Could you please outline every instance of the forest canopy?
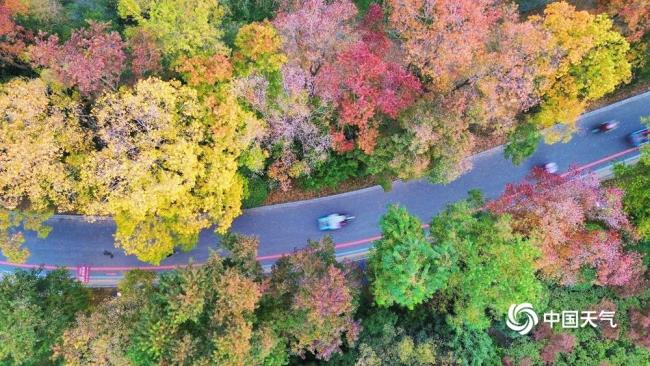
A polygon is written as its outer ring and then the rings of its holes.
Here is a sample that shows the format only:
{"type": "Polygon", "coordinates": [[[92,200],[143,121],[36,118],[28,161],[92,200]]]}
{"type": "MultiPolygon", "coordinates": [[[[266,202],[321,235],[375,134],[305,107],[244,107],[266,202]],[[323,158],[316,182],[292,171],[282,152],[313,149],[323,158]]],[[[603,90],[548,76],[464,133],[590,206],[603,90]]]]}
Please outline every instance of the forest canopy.
{"type": "Polygon", "coordinates": [[[593,102],[630,80],[645,63],[643,36],[649,24],[624,1],[614,1],[585,12],[566,2],[551,2],[538,14],[527,17],[517,12],[517,4],[506,0],[411,0],[364,4],[343,0],[258,1],[128,0],[94,2],[13,0],[0,4],[0,111],[0,216],[3,254],[13,261],[23,262],[30,256],[13,230],[21,225],[44,236],[49,231],[42,221],[55,212],[113,216],[117,224],[116,245],[142,260],[156,264],[176,249],[192,250],[201,231],[214,225],[223,234],[243,208],[263,204],[269,192],[281,192],[290,198],[294,191],[332,188],[359,177],[386,184],[395,179],[426,178],[435,183],[448,183],[472,167],[467,157],[490,144],[508,142],[506,154],[518,163],[531,154],[542,137],[549,143],[569,139],[579,115],[593,102]]]}

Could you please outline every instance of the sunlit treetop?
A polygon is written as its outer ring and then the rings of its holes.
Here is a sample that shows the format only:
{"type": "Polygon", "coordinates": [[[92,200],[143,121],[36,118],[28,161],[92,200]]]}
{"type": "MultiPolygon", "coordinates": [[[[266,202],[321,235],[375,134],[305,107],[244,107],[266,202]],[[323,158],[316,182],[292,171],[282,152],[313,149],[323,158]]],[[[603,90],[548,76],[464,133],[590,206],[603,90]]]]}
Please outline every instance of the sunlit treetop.
{"type": "MultiPolygon", "coordinates": [[[[221,25],[225,12],[225,8],[215,0],[118,0],[118,14],[122,18],[131,20],[154,36],[161,48],[167,62],[172,62],[179,56],[193,56],[199,54],[211,54],[218,53],[227,54],[227,48],[221,40],[223,33],[221,25]]],[[[134,30],[127,29],[127,36],[134,30]]]]}
{"type": "Polygon", "coordinates": [[[238,156],[252,140],[260,125],[254,115],[244,111],[226,91],[201,98],[196,91],[177,82],[167,82],[157,79],[146,79],[137,83],[133,89],[125,88],[113,93],[106,94],[95,103],[92,113],[97,122],[98,134],[104,147],[89,159],[83,177],[85,183],[84,200],[88,203],[85,209],[88,213],[103,213],[113,215],[117,223],[116,242],[129,253],[136,254],[142,260],[158,263],[177,246],[188,249],[195,245],[200,231],[216,222],[220,231],[225,231],[240,212],[242,193],[242,179],[237,172],[238,156]]]}
{"type": "Polygon", "coordinates": [[[79,119],[81,108],[78,102],[62,93],[53,91],[40,79],[14,79],[0,86],[0,147],[0,167],[0,204],[6,209],[27,208],[38,211],[43,211],[56,207],[63,212],[75,208],[76,186],[75,173],[83,156],[89,151],[88,134],[82,130],[79,119]]]}
{"type": "Polygon", "coordinates": [[[320,0],[299,0],[294,2],[286,2],[273,22],[283,41],[283,49],[289,58],[313,75],[317,74],[324,62],[332,60],[338,52],[347,46],[349,42],[354,40],[353,26],[357,13],[355,5],[350,0],[338,0],[331,2],[320,0]]]}

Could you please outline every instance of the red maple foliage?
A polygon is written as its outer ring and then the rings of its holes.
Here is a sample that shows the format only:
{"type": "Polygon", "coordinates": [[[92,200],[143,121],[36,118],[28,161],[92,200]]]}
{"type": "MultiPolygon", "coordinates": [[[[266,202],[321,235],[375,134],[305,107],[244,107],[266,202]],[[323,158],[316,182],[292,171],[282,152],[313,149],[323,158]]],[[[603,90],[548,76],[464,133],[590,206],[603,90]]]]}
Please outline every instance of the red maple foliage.
{"type": "Polygon", "coordinates": [[[46,39],[42,38],[37,41],[31,52],[32,61],[37,65],[49,68],[61,84],[70,87],[76,86],[83,95],[95,95],[107,88],[114,88],[119,81],[126,57],[125,52],[125,44],[118,33],[113,31],[107,32],[108,24],[91,22],[87,29],[80,29],[73,31],[71,37],[64,44],[59,44],[59,37],[53,34],[46,39]]]}
{"type": "Polygon", "coordinates": [[[381,25],[381,9],[377,6],[371,6],[367,15],[362,22],[360,28],[363,40],[356,43],[338,55],[335,61],[324,66],[316,81],[316,91],[319,96],[335,103],[339,108],[340,115],[339,126],[331,135],[336,151],[350,151],[354,145],[344,133],[346,126],[353,127],[355,144],[367,154],[372,154],[378,133],[375,116],[380,113],[391,118],[396,118],[398,113],[413,103],[421,92],[421,85],[418,79],[397,63],[387,61],[385,57],[390,44],[381,25]]]}
{"type": "Polygon", "coordinates": [[[642,309],[635,309],[630,311],[630,329],[627,336],[632,342],[640,346],[645,347],[650,349],[650,308],[646,308],[642,309]]]}
{"type": "Polygon", "coordinates": [[[390,41],[384,29],[384,15],[381,7],[377,4],[371,4],[369,7],[365,15],[360,24],[359,28],[362,34],[361,40],[376,54],[383,54],[389,50],[390,46],[390,41]]]}
{"type": "Polygon", "coordinates": [[[145,30],[138,28],[135,34],[127,41],[131,52],[131,70],[136,79],[142,78],[147,74],[155,73],[161,71],[162,68],[161,63],[161,51],[156,45],[154,36],[145,30]]]}
{"type": "Polygon", "coordinates": [[[33,35],[28,31],[14,21],[13,17],[26,12],[27,8],[19,1],[5,1],[0,6],[0,65],[4,66],[9,65],[13,67],[26,68],[23,62],[20,61],[19,56],[26,51],[27,43],[33,41],[33,35]]]}
{"type": "Polygon", "coordinates": [[[568,333],[555,333],[545,322],[534,334],[534,339],[545,343],[540,355],[541,359],[547,364],[554,364],[558,353],[570,353],[575,345],[576,337],[568,333]]]}
{"type": "Polygon", "coordinates": [[[643,270],[640,254],[625,251],[618,231],[623,230],[632,233],[632,229],[622,209],[621,202],[621,192],[616,189],[601,187],[596,176],[589,175],[583,176],[575,170],[564,176],[549,174],[540,168],[534,170],[529,178],[521,183],[507,186],[503,195],[487,204],[487,209],[496,214],[510,214],[514,219],[514,227],[523,234],[540,238],[540,245],[542,256],[538,263],[543,275],[556,280],[563,284],[573,284],[579,281],[581,270],[586,266],[596,269],[596,284],[620,288],[634,285],[639,279],[643,270]],[[591,222],[599,223],[604,229],[594,229],[587,226],[591,222]]]}
{"type": "Polygon", "coordinates": [[[630,285],[635,281],[639,281],[640,275],[643,272],[641,255],[636,252],[625,252],[619,234],[615,232],[610,231],[608,232],[597,232],[598,239],[593,240],[592,263],[597,269],[598,283],[609,286],[618,287],[624,287],[630,285]]]}
{"type": "Polygon", "coordinates": [[[599,0],[599,10],[608,12],[615,20],[628,40],[632,42],[638,41],[642,38],[644,34],[650,30],[650,3],[646,0],[599,0]]]}

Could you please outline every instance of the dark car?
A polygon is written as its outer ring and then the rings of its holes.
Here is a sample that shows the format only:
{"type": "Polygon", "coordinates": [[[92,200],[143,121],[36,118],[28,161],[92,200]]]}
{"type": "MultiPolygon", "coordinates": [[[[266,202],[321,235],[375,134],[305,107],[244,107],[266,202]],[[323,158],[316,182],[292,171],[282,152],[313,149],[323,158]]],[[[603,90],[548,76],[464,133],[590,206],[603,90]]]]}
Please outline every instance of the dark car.
{"type": "Polygon", "coordinates": [[[647,143],[649,142],[649,135],[650,137],[649,129],[645,128],[647,129],[642,129],[634,132],[629,135],[629,139],[632,144],[632,145],[637,147],[647,143]]]}

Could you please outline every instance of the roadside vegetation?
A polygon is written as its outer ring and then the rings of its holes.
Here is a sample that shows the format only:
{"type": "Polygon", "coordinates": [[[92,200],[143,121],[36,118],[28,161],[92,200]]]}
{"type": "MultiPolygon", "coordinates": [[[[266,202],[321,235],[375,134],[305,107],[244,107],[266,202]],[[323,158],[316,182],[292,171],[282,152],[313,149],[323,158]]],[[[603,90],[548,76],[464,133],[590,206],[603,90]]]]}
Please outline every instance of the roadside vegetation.
{"type": "Polygon", "coordinates": [[[647,247],[647,203],[650,198],[647,169],[648,149],[641,164],[617,170],[617,186],[601,186],[597,178],[576,173],[563,178],[537,169],[526,180],[509,186],[501,197],[486,202],[478,191],[471,191],[466,199],[448,206],[423,229],[421,221],[399,206],[390,206],[380,222],[383,236],[374,246],[365,265],[335,261],[333,242],[326,238],[280,259],[267,274],[256,260],[257,239],[232,234],[223,242],[230,256],[212,256],[207,263],[162,273],[156,282],[153,272],[130,271],[118,286],[119,296],[90,302],[90,291],[61,271],[43,273],[19,271],[0,280],[0,363],[16,365],[62,364],[67,365],[352,365],[358,366],[437,365],[645,365],[650,358],[650,277],[647,247]],[[606,320],[572,329],[541,322],[544,311],[614,311],[614,328],[606,320]],[[522,335],[506,327],[505,319],[510,305],[531,302],[541,321],[530,334],[522,335]]]}
{"type": "Polygon", "coordinates": [[[202,230],[214,226],[224,234],[243,208],[264,204],[270,192],[284,192],[282,198],[291,199],[293,189],[317,191],[377,182],[389,189],[392,179],[426,178],[438,184],[451,181],[470,168],[467,157],[487,142],[509,140],[506,154],[518,163],[531,154],[542,139],[548,142],[566,141],[575,129],[575,121],[588,105],[631,81],[647,77],[648,4],[642,1],[610,1],[582,11],[565,2],[551,2],[534,16],[522,16],[513,2],[502,0],[437,1],[433,7],[417,1],[353,2],[348,0],[260,1],[223,0],[70,1],[4,0],[0,5],[0,250],[11,262],[25,262],[29,257],[20,228],[48,236],[44,220],[55,212],[113,216],[117,225],[116,246],[146,262],[158,263],[176,249],[191,250],[202,230]]]}

